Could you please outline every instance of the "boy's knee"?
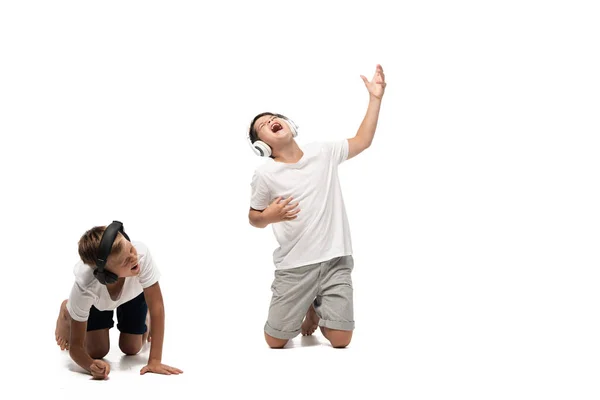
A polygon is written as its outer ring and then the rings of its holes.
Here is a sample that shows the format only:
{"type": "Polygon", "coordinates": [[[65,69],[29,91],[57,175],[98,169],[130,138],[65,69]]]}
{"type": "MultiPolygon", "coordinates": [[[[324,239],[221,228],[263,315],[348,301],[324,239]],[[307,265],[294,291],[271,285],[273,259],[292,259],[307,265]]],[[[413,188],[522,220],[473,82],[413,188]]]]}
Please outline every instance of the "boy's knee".
{"type": "Polygon", "coordinates": [[[94,345],[96,346],[92,346],[88,347],[87,352],[88,350],[88,355],[93,359],[101,359],[105,357],[108,354],[109,350],[109,346],[107,345],[94,345]]]}
{"type": "Polygon", "coordinates": [[[269,335],[265,332],[264,335],[265,335],[265,339],[270,348],[277,349],[283,348],[287,343],[289,339],[281,339],[275,338],[269,335]]]}
{"type": "Polygon", "coordinates": [[[351,336],[350,336],[346,338],[339,338],[331,341],[331,343],[332,347],[337,348],[344,348],[348,346],[350,344],[351,340],[351,336]]]}
{"type": "Polygon", "coordinates": [[[119,346],[122,352],[127,355],[134,355],[138,354],[141,349],[142,346],[140,344],[128,342],[121,342],[120,341],[119,346]]]}
{"type": "Polygon", "coordinates": [[[334,330],[325,328],[323,332],[334,348],[343,348],[347,347],[350,343],[352,338],[352,331],[348,331],[334,330]]]}

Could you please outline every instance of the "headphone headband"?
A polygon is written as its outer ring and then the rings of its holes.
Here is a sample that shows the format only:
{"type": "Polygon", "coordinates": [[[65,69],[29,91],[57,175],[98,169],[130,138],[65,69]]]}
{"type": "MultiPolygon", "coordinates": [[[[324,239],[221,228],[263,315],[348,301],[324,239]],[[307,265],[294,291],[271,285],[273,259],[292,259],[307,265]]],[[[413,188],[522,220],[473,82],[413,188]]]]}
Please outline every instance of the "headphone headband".
{"type": "Polygon", "coordinates": [[[98,250],[98,256],[96,260],[96,264],[97,268],[94,272],[94,276],[103,284],[114,283],[118,280],[118,276],[110,271],[106,271],[105,268],[106,262],[111,252],[113,244],[119,232],[129,241],[131,241],[124,230],[123,225],[120,221],[113,221],[105,230],[102,236],[98,250]]]}

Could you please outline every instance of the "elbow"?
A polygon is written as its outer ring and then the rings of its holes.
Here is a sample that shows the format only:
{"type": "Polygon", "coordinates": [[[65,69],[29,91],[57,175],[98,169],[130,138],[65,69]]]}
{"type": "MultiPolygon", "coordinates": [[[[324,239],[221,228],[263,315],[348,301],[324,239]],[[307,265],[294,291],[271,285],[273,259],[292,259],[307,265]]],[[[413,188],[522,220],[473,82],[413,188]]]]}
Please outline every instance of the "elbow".
{"type": "Polygon", "coordinates": [[[367,149],[371,146],[373,139],[373,137],[365,137],[365,135],[361,136],[357,135],[354,140],[355,140],[355,145],[359,152],[361,152],[367,149]]]}
{"type": "Polygon", "coordinates": [[[256,224],[251,215],[249,215],[248,220],[249,224],[254,227],[257,227],[256,224]]]}
{"type": "Polygon", "coordinates": [[[262,224],[260,220],[260,214],[258,215],[255,214],[257,213],[250,213],[248,217],[249,223],[252,226],[258,228],[263,228],[267,225],[262,224]]]}
{"type": "Polygon", "coordinates": [[[249,222],[250,224],[250,225],[256,228],[257,228],[261,229],[265,227],[265,226],[262,225],[257,223],[257,222],[252,220],[251,218],[249,222]]]}

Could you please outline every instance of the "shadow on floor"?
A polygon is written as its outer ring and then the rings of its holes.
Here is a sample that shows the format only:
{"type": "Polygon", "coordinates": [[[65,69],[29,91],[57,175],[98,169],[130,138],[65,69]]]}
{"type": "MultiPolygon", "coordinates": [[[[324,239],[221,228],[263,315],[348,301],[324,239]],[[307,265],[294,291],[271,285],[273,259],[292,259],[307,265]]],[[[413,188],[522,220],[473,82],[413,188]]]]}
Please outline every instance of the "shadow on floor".
{"type": "Polygon", "coordinates": [[[321,343],[316,336],[317,335],[312,335],[310,336],[302,336],[299,338],[295,338],[292,340],[288,341],[288,342],[284,348],[308,347],[321,345],[321,343]]]}

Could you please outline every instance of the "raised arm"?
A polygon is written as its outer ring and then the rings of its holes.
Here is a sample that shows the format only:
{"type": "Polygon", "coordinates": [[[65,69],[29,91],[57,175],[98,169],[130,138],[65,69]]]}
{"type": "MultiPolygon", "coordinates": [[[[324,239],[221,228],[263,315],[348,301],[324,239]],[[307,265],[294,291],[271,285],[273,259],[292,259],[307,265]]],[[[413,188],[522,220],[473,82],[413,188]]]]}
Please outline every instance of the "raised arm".
{"type": "Polygon", "coordinates": [[[366,76],[360,75],[369,93],[370,98],[366,114],[354,138],[348,139],[349,147],[348,159],[349,159],[359,154],[371,145],[377,125],[382,98],[386,87],[385,76],[382,67],[378,64],[372,81],[368,81],[366,76]]]}

